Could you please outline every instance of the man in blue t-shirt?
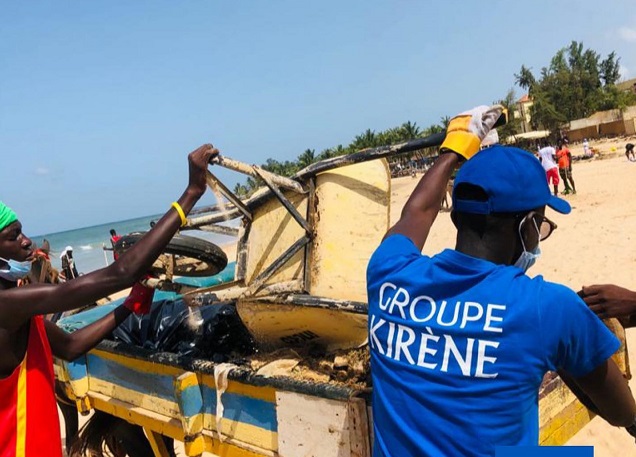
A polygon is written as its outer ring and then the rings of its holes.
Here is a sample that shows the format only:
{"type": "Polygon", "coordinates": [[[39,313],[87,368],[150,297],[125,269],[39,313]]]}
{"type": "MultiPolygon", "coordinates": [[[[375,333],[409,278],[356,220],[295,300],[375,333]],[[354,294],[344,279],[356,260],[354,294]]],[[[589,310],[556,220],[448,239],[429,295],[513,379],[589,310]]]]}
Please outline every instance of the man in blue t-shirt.
{"type": "Polygon", "coordinates": [[[498,118],[501,107],[482,107],[452,119],[439,159],[421,180],[404,207],[400,220],[390,229],[368,264],[369,338],[373,384],[374,456],[494,456],[496,446],[538,445],[538,390],[545,372],[560,369],[566,371],[594,403],[603,417],[614,425],[628,427],[634,423],[636,406],[625,379],[610,357],[619,347],[619,342],[571,289],[524,273],[539,256],[539,242],[545,240],[557,226],[544,215],[546,205],[565,215],[571,211],[568,203],[550,193],[541,164],[530,153],[513,147],[493,146],[478,153],[479,143],[498,118]],[[452,219],[457,229],[457,246],[430,257],[421,254],[451,173],[463,159],[469,159],[457,173],[454,186],[452,219]]]}

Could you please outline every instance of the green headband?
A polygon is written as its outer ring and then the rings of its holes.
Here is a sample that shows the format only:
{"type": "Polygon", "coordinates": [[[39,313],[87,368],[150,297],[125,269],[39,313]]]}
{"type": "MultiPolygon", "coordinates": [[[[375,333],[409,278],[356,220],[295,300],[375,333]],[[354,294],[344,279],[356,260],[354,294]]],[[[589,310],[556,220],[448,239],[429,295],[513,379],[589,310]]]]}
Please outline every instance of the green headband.
{"type": "Polygon", "coordinates": [[[18,219],[16,213],[10,208],[4,204],[5,203],[0,202],[0,230],[2,230],[12,223],[18,219]]]}

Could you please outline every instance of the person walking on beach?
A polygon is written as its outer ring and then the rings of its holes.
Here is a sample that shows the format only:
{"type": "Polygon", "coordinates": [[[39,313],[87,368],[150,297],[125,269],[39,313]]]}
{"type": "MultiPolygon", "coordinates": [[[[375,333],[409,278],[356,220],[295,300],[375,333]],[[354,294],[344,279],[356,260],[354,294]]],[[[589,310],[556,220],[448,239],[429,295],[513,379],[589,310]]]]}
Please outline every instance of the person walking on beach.
{"type": "Polygon", "coordinates": [[[117,242],[121,237],[121,236],[117,234],[115,229],[110,229],[110,240],[113,253],[113,257],[115,261],[118,259],[118,255],[116,251],[115,250],[115,246],[117,242]]]}
{"type": "Polygon", "coordinates": [[[79,274],[73,258],[73,250],[72,246],[67,246],[64,250],[60,256],[61,261],[62,273],[61,277],[66,281],[77,278],[79,274]]]}
{"type": "Polygon", "coordinates": [[[548,184],[548,187],[552,183],[554,195],[558,195],[559,175],[558,168],[555,160],[556,150],[546,142],[544,142],[541,149],[538,151],[539,159],[545,171],[548,184]]]}
{"type": "Polygon", "coordinates": [[[591,157],[592,154],[589,148],[589,143],[587,139],[588,138],[584,138],[582,145],[583,145],[583,152],[585,157],[591,157]]]}
{"type": "Polygon", "coordinates": [[[497,446],[536,446],[538,442],[538,390],[546,371],[560,369],[570,374],[610,424],[634,428],[636,404],[620,371],[610,357],[621,344],[575,293],[567,287],[524,274],[539,256],[539,243],[547,238],[557,226],[545,216],[546,205],[563,214],[570,213],[570,204],[550,193],[542,166],[531,153],[513,147],[493,146],[478,153],[479,143],[498,117],[501,107],[480,107],[452,119],[435,165],[423,176],[402,210],[400,221],[391,227],[368,263],[369,338],[373,391],[374,447],[374,457],[437,455],[471,457],[494,456],[497,446]],[[448,178],[456,167],[466,159],[455,180],[451,218],[457,229],[457,246],[430,257],[421,254],[438,211],[448,178]]]}
{"type": "Polygon", "coordinates": [[[203,145],[189,155],[189,183],[184,192],[152,230],[111,265],[61,284],[34,284],[17,288],[17,282],[28,274],[34,253],[33,243],[23,232],[21,223],[15,213],[4,204],[0,204],[0,456],[49,457],[61,457],[62,451],[58,414],[54,391],[53,355],[65,360],[72,360],[94,347],[133,312],[148,313],[153,292],[137,282],[147,271],[177,231],[186,221],[186,215],[206,190],[206,173],[209,160],[219,152],[210,145],[203,145]],[[69,335],[41,316],[46,314],[61,312],[81,307],[130,286],[133,290],[123,304],[101,319],[69,335]]]}
{"type": "Polygon", "coordinates": [[[565,189],[563,193],[566,195],[570,193],[576,194],[576,190],[574,181],[572,177],[572,163],[571,154],[565,142],[564,142],[559,145],[559,148],[556,154],[558,161],[559,173],[564,183],[565,189]]]}

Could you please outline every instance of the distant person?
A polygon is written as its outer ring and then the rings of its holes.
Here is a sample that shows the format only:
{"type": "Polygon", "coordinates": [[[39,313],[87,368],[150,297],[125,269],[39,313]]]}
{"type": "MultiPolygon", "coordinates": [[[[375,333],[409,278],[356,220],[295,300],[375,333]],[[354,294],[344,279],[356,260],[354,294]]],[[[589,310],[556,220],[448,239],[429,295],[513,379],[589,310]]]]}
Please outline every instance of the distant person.
{"type": "Polygon", "coordinates": [[[90,350],[133,312],[142,314],[149,312],[153,292],[138,283],[180,227],[186,223],[186,216],[206,190],[206,174],[209,162],[219,152],[210,145],[203,145],[189,155],[189,182],[183,194],[151,230],[115,262],[109,266],[61,284],[33,284],[17,288],[18,282],[29,273],[34,253],[34,247],[30,239],[24,234],[16,213],[4,204],[0,204],[0,424],[0,456],[49,457],[62,457],[62,448],[58,414],[54,390],[53,356],[70,361],[90,350]],[[73,333],[66,333],[51,322],[45,320],[40,316],[76,309],[131,286],[132,292],[123,304],[99,320],[73,333]]]}
{"type": "Polygon", "coordinates": [[[589,157],[592,155],[589,147],[589,143],[587,139],[585,138],[583,141],[583,152],[585,157],[589,157]]]}
{"type": "Polygon", "coordinates": [[[556,154],[558,161],[559,173],[564,183],[565,189],[563,193],[565,195],[572,193],[572,194],[576,194],[576,190],[574,181],[572,177],[572,165],[571,154],[565,142],[564,142],[559,145],[559,148],[556,154]]]}
{"type": "Polygon", "coordinates": [[[60,256],[61,260],[63,278],[67,281],[77,278],[79,275],[73,257],[73,250],[72,246],[67,246],[64,250],[60,256]]]}
{"type": "Polygon", "coordinates": [[[629,143],[627,144],[626,145],[626,149],[625,154],[628,160],[632,161],[636,161],[636,157],[634,151],[634,144],[630,143],[629,143]]]}
{"type": "Polygon", "coordinates": [[[111,229],[110,232],[111,237],[110,238],[112,248],[113,252],[113,256],[114,260],[118,260],[118,255],[116,251],[115,250],[115,246],[117,242],[122,237],[117,234],[115,229],[111,229]]]}
{"type": "Polygon", "coordinates": [[[556,162],[555,163],[556,152],[555,148],[551,146],[545,141],[538,153],[541,164],[546,174],[548,185],[552,184],[553,188],[553,192],[555,196],[558,195],[559,175],[559,169],[556,162]]]}

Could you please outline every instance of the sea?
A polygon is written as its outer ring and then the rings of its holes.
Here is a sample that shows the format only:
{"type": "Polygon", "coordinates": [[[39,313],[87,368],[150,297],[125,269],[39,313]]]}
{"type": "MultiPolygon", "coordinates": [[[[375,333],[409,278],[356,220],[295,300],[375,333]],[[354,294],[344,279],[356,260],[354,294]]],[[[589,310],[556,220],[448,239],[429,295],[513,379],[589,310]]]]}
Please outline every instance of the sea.
{"type": "MultiPolygon", "coordinates": [[[[44,239],[48,240],[51,248],[50,253],[52,265],[58,269],[62,268],[60,255],[70,246],[73,252],[73,257],[79,273],[84,274],[105,267],[113,262],[113,253],[103,249],[111,247],[110,236],[110,230],[115,229],[118,235],[124,235],[134,232],[142,232],[150,229],[150,222],[159,220],[164,214],[152,215],[60,232],[31,237],[32,242],[41,247],[44,239]]],[[[182,231],[183,235],[201,238],[221,246],[235,241],[234,237],[213,233],[194,230],[182,231]]]]}

